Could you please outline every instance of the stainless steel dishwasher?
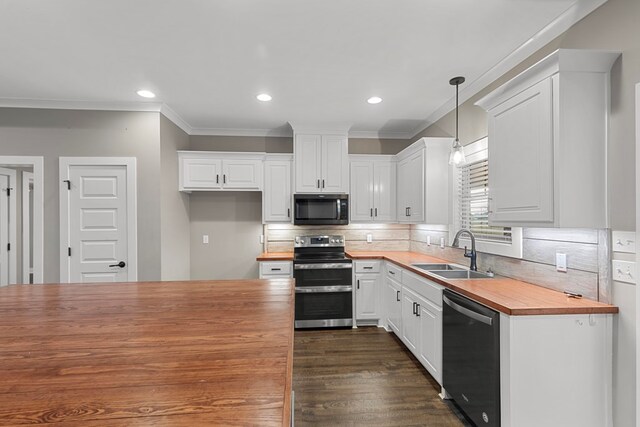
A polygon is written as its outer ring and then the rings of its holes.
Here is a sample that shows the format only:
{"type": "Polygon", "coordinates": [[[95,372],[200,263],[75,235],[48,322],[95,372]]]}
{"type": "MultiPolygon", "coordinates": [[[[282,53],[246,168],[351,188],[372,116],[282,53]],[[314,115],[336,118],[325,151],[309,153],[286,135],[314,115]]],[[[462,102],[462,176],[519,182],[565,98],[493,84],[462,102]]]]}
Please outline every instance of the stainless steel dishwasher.
{"type": "Polygon", "coordinates": [[[467,416],[478,426],[500,426],[500,354],[499,313],[445,288],[443,295],[443,387],[467,416]]]}

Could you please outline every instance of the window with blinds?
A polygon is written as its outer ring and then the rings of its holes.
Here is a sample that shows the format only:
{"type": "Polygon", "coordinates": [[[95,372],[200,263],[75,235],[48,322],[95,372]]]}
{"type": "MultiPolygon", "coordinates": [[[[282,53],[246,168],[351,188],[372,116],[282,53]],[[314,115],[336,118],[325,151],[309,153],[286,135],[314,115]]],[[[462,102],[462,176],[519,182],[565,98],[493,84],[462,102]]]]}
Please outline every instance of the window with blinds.
{"type": "Polygon", "coordinates": [[[475,236],[477,240],[480,240],[503,243],[512,243],[512,230],[508,227],[493,227],[489,226],[488,221],[489,199],[488,201],[488,160],[486,159],[473,162],[458,168],[458,192],[459,214],[460,227],[471,230],[475,236]]]}

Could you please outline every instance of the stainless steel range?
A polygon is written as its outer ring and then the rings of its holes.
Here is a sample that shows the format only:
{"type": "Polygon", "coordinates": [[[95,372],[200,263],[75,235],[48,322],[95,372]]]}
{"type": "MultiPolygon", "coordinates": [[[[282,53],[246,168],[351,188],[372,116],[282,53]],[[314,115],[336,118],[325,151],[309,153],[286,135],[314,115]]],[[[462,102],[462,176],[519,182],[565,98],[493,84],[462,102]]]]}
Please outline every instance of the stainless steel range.
{"type": "Polygon", "coordinates": [[[352,297],[352,261],[345,256],[344,236],[335,235],[333,236],[299,236],[295,237],[294,254],[294,276],[296,280],[295,313],[295,328],[346,327],[353,325],[352,297]]]}

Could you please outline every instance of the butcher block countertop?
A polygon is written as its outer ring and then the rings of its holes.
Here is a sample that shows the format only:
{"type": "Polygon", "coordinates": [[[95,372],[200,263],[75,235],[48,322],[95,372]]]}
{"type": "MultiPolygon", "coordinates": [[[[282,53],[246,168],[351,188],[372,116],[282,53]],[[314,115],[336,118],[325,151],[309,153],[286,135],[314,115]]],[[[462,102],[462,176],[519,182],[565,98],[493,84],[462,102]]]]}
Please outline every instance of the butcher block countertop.
{"type": "Polygon", "coordinates": [[[74,284],[16,285],[0,288],[0,425],[47,423],[68,426],[192,426],[235,425],[290,426],[293,347],[294,294],[292,279],[121,283],[115,284],[74,284]]]}
{"type": "MultiPolygon", "coordinates": [[[[526,282],[499,276],[491,279],[478,279],[464,280],[442,279],[425,271],[414,268],[410,264],[417,263],[449,263],[451,262],[423,254],[414,252],[386,251],[348,251],[347,256],[355,260],[360,259],[384,259],[459,293],[496,310],[509,315],[543,315],[576,314],[618,313],[618,307],[587,299],[570,298],[563,293],[545,288],[526,282]]],[[[293,254],[289,253],[287,259],[284,253],[278,253],[280,260],[293,259],[293,254]]],[[[258,260],[268,262],[270,253],[263,253],[258,260]]]]}

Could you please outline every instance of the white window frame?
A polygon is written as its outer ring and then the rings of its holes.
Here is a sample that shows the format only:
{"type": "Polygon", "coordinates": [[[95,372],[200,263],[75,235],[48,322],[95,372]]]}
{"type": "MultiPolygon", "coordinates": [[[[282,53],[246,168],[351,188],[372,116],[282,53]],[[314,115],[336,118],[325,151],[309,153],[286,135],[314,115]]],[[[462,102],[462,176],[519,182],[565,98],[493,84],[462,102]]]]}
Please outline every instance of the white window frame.
{"type": "MultiPolygon", "coordinates": [[[[480,252],[509,257],[516,258],[522,258],[523,254],[522,235],[522,227],[511,227],[512,239],[511,243],[499,242],[493,242],[481,240],[476,240],[476,250],[480,252]]],[[[488,157],[488,136],[469,144],[464,147],[467,164],[487,159],[488,157]]],[[[449,239],[452,244],[456,232],[461,228],[460,217],[458,182],[456,178],[458,173],[456,166],[452,166],[453,182],[453,196],[454,226],[450,233],[449,239]]],[[[471,243],[470,239],[461,236],[459,243],[460,247],[471,247],[471,243]]]]}

